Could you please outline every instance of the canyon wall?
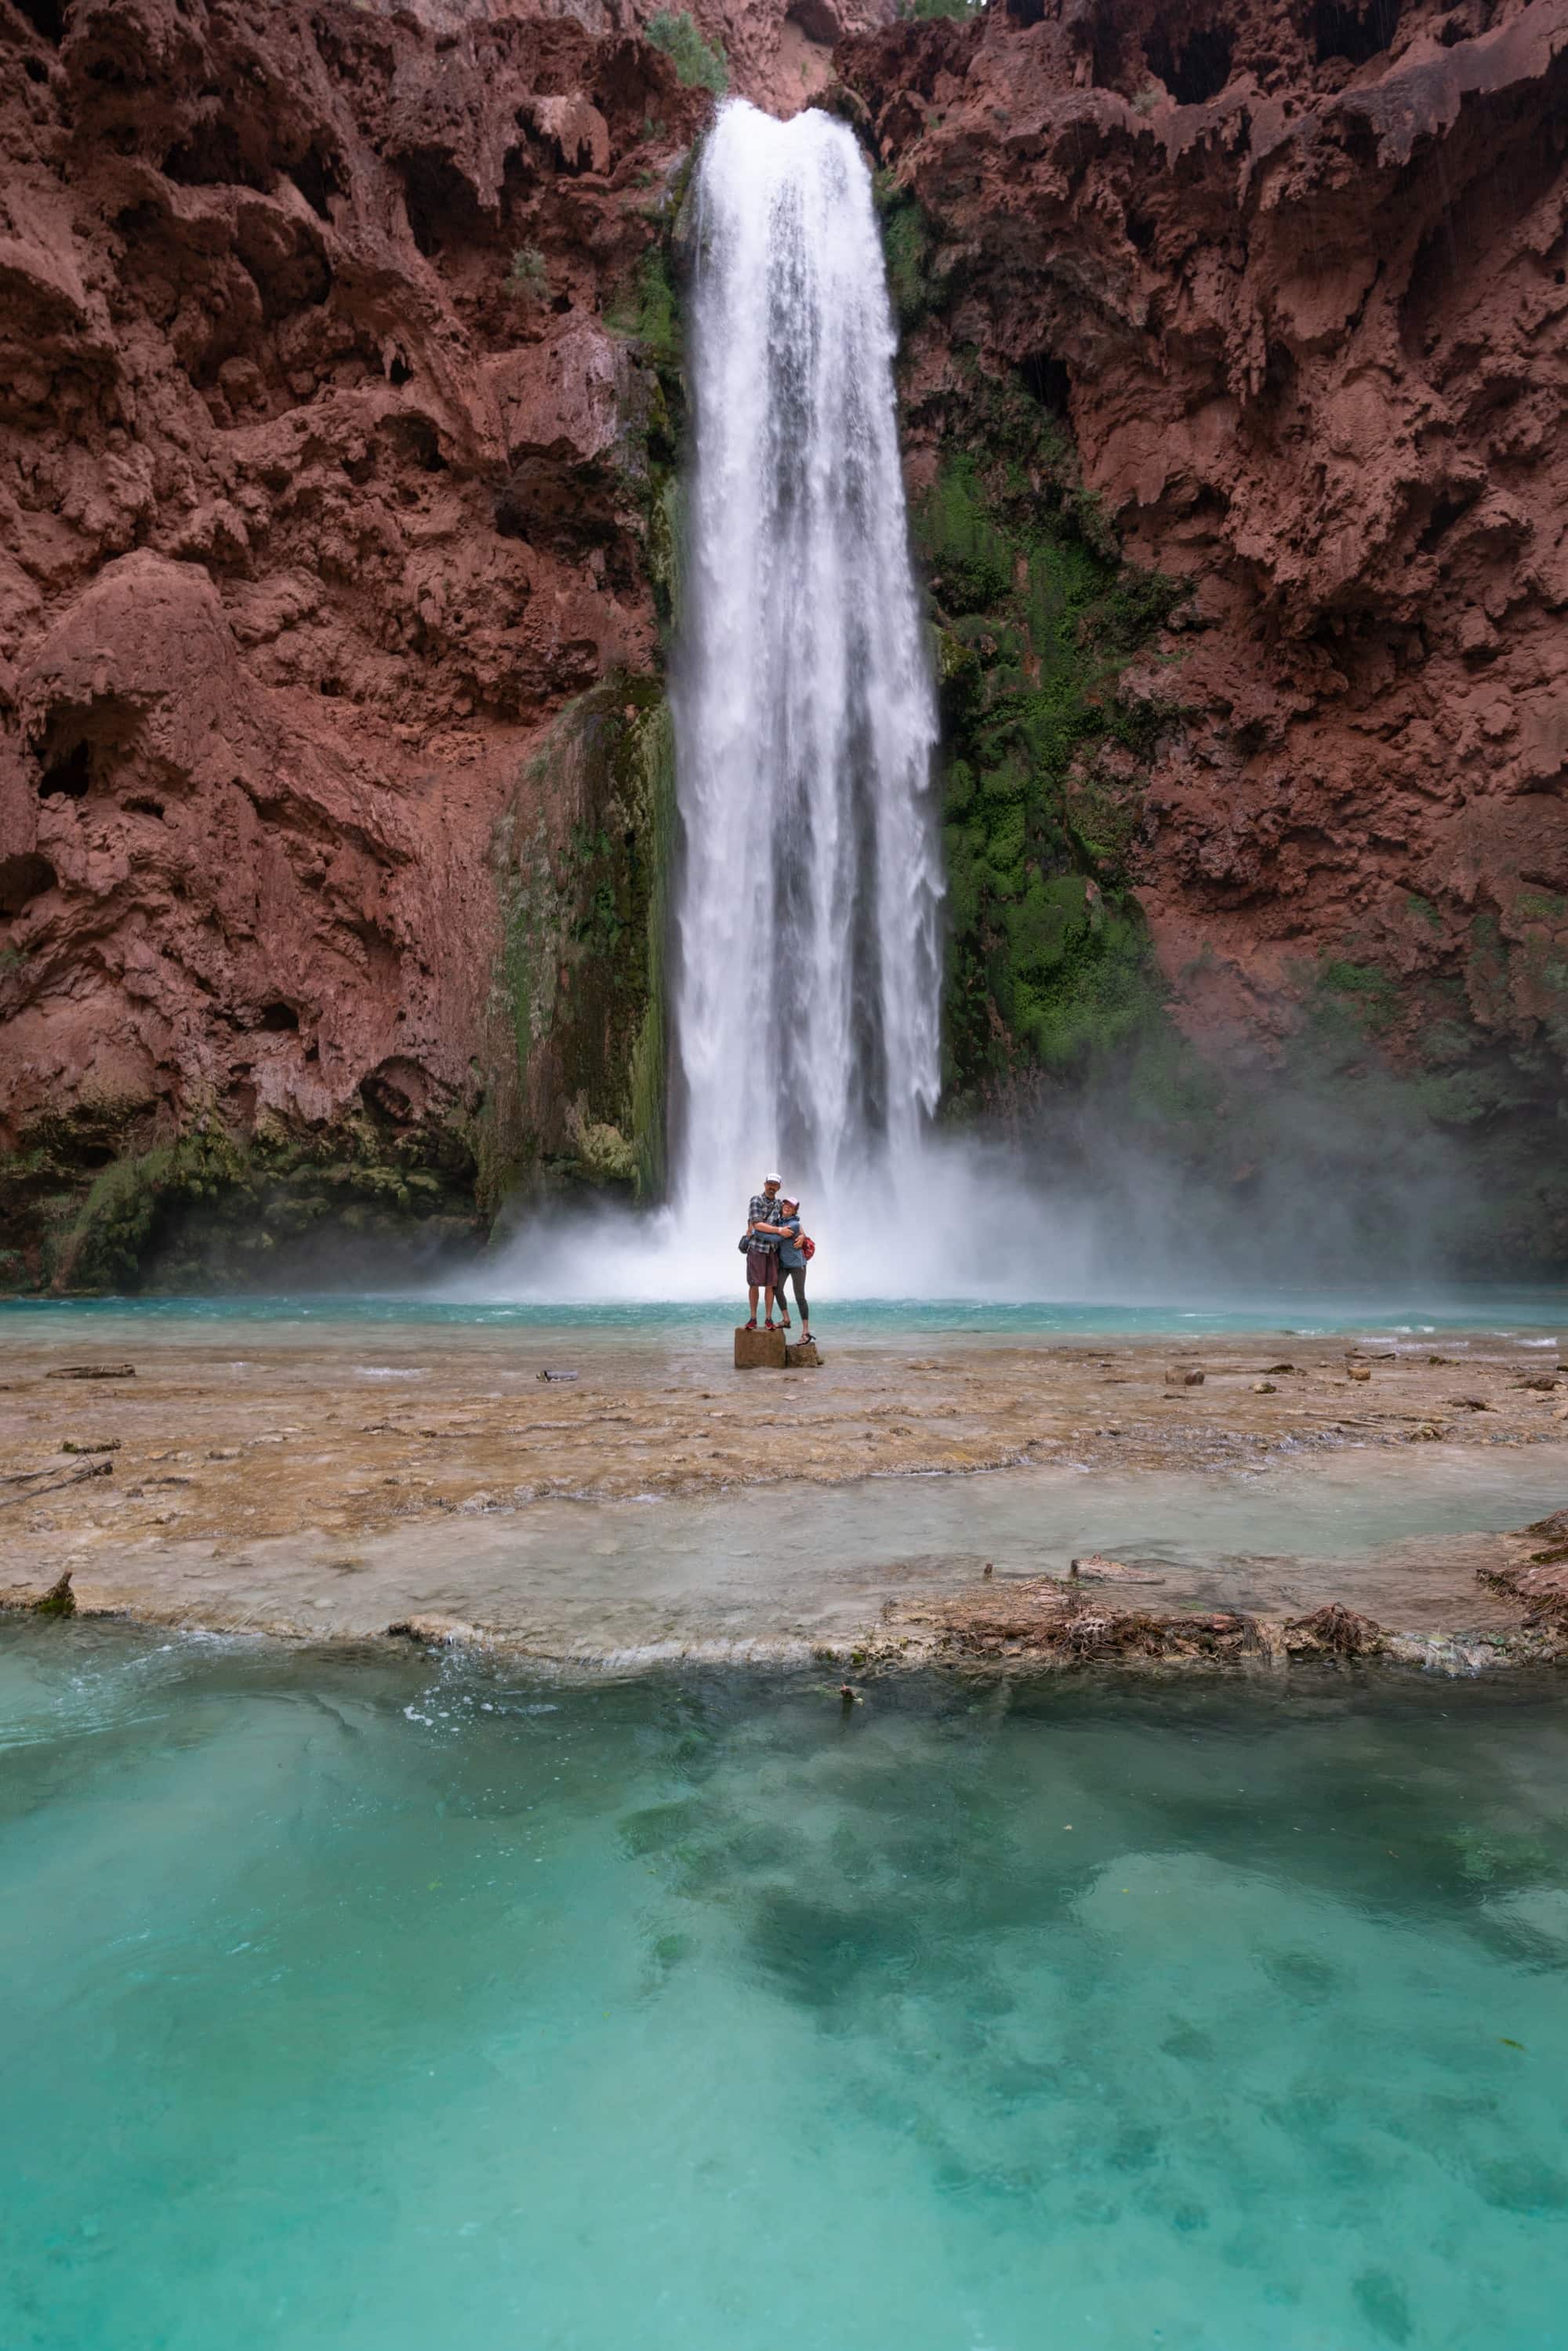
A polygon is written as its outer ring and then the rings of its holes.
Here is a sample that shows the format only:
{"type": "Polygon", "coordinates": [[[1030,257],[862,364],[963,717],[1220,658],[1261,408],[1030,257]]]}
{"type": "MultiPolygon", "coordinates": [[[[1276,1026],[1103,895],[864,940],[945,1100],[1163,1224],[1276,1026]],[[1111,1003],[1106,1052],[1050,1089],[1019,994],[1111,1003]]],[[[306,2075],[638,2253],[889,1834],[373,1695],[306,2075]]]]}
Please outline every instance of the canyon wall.
{"type": "Polygon", "coordinates": [[[1118,1083],[1245,1197],[1260,1150],[1245,1106],[1274,1087],[1394,1088],[1404,1129],[1468,1155],[1497,1205],[1474,1261],[1568,1261],[1561,1102],[1568,1039],[1567,465],[1558,431],[1568,372],[1568,0],[1438,7],[1393,0],[1034,0],[916,23],[872,0],[664,8],[595,0],[553,14],[501,0],[0,0],[0,1279],[15,1286],[261,1277],[314,1232],[346,1273],[405,1231],[428,1249],[482,1231],[506,1198],[544,1182],[656,1195],[662,1167],[664,901],[675,835],[661,668],[675,590],[682,401],[677,225],[693,145],[723,82],[782,112],[817,95],[853,120],[874,155],[899,308],[911,493],[941,644],[952,908],[947,1051],[952,1114],[1023,1120],[1118,1083]]]}
{"type": "Polygon", "coordinates": [[[657,1135],[636,1134],[628,1075],[658,1014],[650,914],[665,758],[652,676],[670,566],[662,487],[674,443],[659,364],[679,354],[667,287],[645,270],[712,96],[635,29],[478,9],[245,5],[245,0],[44,1],[0,13],[5,81],[0,392],[0,995],[5,1081],[0,1196],[12,1280],[122,1280],[194,1217],[203,1260],[240,1275],[318,1227],[375,1243],[411,1222],[426,1240],[478,1228],[511,1183],[540,1170],[625,1181],[657,1160],[657,1135]]]}
{"type": "Polygon", "coordinates": [[[1000,0],[977,16],[889,28],[841,47],[838,69],[894,190],[889,246],[905,303],[906,426],[966,755],[949,804],[949,854],[971,924],[968,1027],[955,998],[959,1085],[998,1101],[1108,1030],[1150,1030],[1134,974],[1142,932],[1162,1016],[1197,1048],[1176,1086],[1191,1115],[1230,1122],[1210,1157],[1246,1197],[1268,1125],[1246,1141],[1248,1095],[1335,1092],[1469,1176],[1472,1262],[1562,1262],[1568,1251],[1563,1106],[1568,1022],[1568,14],[1563,0],[1000,0]],[[1145,576],[1132,603],[1103,559],[1120,549],[1145,576]],[[1098,644],[1102,682],[1085,684],[1082,653],[1098,644]]]}

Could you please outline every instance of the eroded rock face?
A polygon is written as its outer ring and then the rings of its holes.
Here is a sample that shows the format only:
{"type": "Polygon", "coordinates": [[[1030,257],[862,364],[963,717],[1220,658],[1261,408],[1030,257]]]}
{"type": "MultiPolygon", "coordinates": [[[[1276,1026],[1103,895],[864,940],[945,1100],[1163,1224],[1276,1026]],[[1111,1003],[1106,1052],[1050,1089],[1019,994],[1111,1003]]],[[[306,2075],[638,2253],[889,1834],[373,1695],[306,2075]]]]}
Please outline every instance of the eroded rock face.
{"type": "MultiPolygon", "coordinates": [[[[246,7],[235,0],[78,0],[6,17],[0,315],[0,1015],[6,1020],[0,1122],[13,1276],[72,1270],[58,1227],[94,1165],[166,1145],[202,1121],[228,1136],[313,1137],[337,1158],[443,1170],[424,1206],[472,1207],[509,1023],[493,1002],[504,946],[507,841],[543,864],[590,819],[580,772],[532,757],[568,697],[654,660],[647,444],[662,397],[637,321],[638,274],[709,100],[612,9],[591,24],[501,8],[246,7]]],[[[568,1093],[532,1137],[545,1150],[616,1113],[568,1093]]]]}
{"type": "MultiPolygon", "coordinates": [[[[1568,1053],[1568,464],[1560,424],[1568,388],[1568,0],[998,0],[969,23],[894,24],[890,0],[708,0],[687,14],[638,0],[0,0],[0,1219],[6,1280],[104,1278],[157,1238],[130,1193],[101,1201],[120,1258],[82,1257],[81,1201],[130,1160],[171,1168],[200,1196],[235,1179],[235,1145],[324,1159],[340,1193],[461,1220],[541,1162],[584,1181],[657,1182],[656,892],[670,783],[657,644],[668,607],[678,327],[649,259],[669,228],[720,48],[734,88],[787,113],[828,83],[928,221],[933,294],[904,340],[905,424],[916,494],[976,424],[976,382],[1021,389],[1136,557],[1187,591],[1118,691],[1173,707],[1151,748],[1103,744],[1083,807],[1136,815],[1120,848],[1186,1035],[1281,1053],[1328,969],[1454,1127],[1552,1115],[1568,1053]]],[[[1113,884],[1071,852],[1019,919],[1039,953],[1113,933],[1113,884]]]]}
{"type": "Polygon", "coordinates": [[[901,26],[841,47],[837,61],[883,160],[931,217],[945,297],[907,352],[916,473],[961,413],[961,354],[1016,381],[1071,425],[1085,476],[1138,559],[1189,582],[1191,594],[1136,684],[1182,704],[1151,763],[1136,883],[1185,1028],[1279,1040],[1299,1020],[1305,971],[1330,963],[1378,989],[1383,1042],[1415,1066],[1443,1067],[1447,1040],[1478,1032],[1512,1055],[1516,1088],[1550,1113],[1568,1052],[1568,454],[1561,424],[1568,387],[1568,6],[1563,0],[1009,0],[968,23],[901,26]]]}

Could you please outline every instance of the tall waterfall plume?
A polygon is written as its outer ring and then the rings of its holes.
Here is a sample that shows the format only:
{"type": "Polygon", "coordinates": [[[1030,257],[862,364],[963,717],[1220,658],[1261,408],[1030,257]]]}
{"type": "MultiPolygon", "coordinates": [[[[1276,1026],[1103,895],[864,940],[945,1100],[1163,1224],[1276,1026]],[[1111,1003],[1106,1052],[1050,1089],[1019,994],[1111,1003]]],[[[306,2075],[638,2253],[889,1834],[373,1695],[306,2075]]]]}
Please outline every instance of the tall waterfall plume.
{"type": "Polygon", "coordinates": [[[929,1127],[939,1092],[942,882],[932,769],[937,733],[935,690],[908,542],[893,374],[895,338],[868,168],[848,127],[815,110],[782,123],[737,100],[720,109],[697,173],[689,354],[695,438],[688,486],[681,635],[672,684],[682,846],[672,956],[671,1197],[650,1216],[570,1215],[521,1240],[504,1280],[535,1299],[707,1299],[741,1279],[735,1249],[747,1203],[771,1163],[780,1165],[820,1248],[811,1283],[821,1297],[1017,1294],[1021,1262],[1047,1295],[1082,1252],[1057,1207],[1046,1208],[993,1149],[929,1127]]]}
{"type": "Polygon", "coordinates": [[[868,167],[849,128],[816,110],[782,123],[737,100],[722,108],[700,163],[691,340],[695,440],[683,638],[674,695],[684,862],[677,906],[674,1102],[676,1223],[726,1234],[769,1161],[811,1196],[852,1213],[888,1165],[907,1167],[938,1096],[941,875],[930,779],[937,718],[909,549],[893,380],[895,338],[868,167]]]}

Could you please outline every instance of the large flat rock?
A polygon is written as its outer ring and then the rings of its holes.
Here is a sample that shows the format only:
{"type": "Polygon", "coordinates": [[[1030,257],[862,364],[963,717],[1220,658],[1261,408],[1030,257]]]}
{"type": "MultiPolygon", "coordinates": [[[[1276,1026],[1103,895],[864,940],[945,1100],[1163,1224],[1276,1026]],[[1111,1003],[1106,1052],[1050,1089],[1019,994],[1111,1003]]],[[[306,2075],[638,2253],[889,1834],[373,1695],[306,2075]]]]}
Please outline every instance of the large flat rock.
{"type": "Polygon", "coordinates": [[[786,1343],[782,1331],[750,1330],[744,1326],[736,1326],[734,1364],[737,1369],[768,1368],[784,1369],[786,1363],[786,1343]]]}

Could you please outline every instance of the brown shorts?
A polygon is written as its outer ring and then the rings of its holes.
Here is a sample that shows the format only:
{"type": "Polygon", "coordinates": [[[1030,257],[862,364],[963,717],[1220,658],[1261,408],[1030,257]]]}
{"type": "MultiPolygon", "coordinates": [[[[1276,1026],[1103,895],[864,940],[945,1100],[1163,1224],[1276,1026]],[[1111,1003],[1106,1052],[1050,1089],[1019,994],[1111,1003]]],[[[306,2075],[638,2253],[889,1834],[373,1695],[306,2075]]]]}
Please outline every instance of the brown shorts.
{"type": "Polygon", "coordinates": [[[747,1279],[748,1286],[762,1287],[775,1286],[778,1279],[778,1259],[776,1250],[772,1246],[754,1244],[748,1249],[747,1261],[747,1279]]]}

